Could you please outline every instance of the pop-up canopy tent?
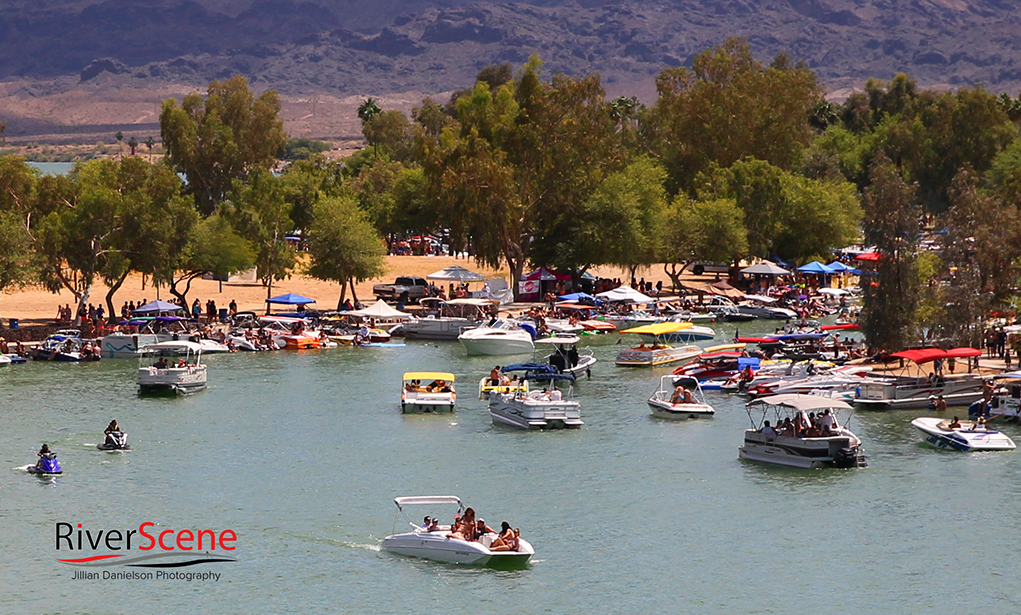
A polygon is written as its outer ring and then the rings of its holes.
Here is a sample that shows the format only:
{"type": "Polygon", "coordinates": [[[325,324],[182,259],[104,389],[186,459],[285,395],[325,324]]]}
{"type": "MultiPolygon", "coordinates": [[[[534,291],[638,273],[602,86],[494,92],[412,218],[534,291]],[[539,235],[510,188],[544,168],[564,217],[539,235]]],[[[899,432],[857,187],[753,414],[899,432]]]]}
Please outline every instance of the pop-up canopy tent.
{"type": "Polygon", "coordinates": [[[791,272],[768,261],[765,261],[742,269],[741,273],[749,274],[779,276],[780,275],[789,275],[791,272]]]}
{"type": "Polygon", "coordinates": [[[345,312],[345,315],[358,316],[382,320],[405,319],[411,318],[410,314],[391,308],[384,300],[379,300],[374,304],[367,308],[345,312]]]}
{"type": "Polygon", "coordinates": [[[805,265],[798,267],[797,271],[804,273],[815,274],[832,274],[836,272],[826,265],[818,261],[813,261],[805,265]]]}
{"type": "Polygon", "coordinates": [[[854,271],[854,268],[847,265],[840,261],[834,261],[826,266],[837,273],[842,273],[854,271]]]}
{"type": "Polygon", "coordinates": [[[596,297],[611,302],[644,303],[654,302],[654,299],[628,286],[622,286],[597,294],[596,297]]]}
{"type": "Polygon", "coordinates": [[[135,314],[143,314],[157,312],[161,312],[180,311],[185,309],[178,305],[157,300],[138,307],[132,312],[135,314]]]}
{"type": "Polygon", "coordinates": [[[462,282],[485,281],[485,276],[458,265],[454,265],[428,275],[426,279],[433,280],[437,280],[462,282]]]}
{"type": "Polygon", "coordinates": [[[266,303],[293,305],[303,305],[317,302],[313,299],[291,293],[286,294],[267,299],[266,303]]]}

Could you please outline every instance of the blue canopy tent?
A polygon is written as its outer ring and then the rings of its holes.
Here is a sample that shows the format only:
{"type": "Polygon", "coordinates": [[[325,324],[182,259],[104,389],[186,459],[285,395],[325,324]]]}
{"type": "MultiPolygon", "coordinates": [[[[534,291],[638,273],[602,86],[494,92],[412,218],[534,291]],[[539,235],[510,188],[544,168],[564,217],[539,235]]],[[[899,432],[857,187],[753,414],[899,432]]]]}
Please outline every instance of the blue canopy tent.
{"type": "Polygon", "coordinates": [[[143,314],[157,312],[164,312],[181,311],[185,309],[178,305],[171,303],[157,300],[138,307],[133,312],[133,314],[143,314]]]}
{"type": "MultiPolygon", "coordinates": [[[[296,305],[301,306],[312,303],[317,303],[314,299],[291,293],[272,297],[266,300],[267,304],[273,304],[296,305]]],[[[269,305],[267,305],[267,314],[270,313],[269,305]]]]}
{"type": "Polygon", "coordinates": [[[815,274],[832,274],[836,272],[832,269],[819,261],[814,261],[805,265],[798,267],[797,271],[804,273],[815,274]]]}
{"type": "Polygon", "coordinates": [[[840,261],[834,261],[826,266],[832,270],[836,273],[841,273],[853,271],[853,268],[845,264],[840,261]]]}
{"type": "Polygon", "coordinates": [[[583,292],[579,292],[575,293],[567,294],[557,297],[558,301],[565,302],[580,302],[595,305],[602,302],[595,297],[583,292]]]}

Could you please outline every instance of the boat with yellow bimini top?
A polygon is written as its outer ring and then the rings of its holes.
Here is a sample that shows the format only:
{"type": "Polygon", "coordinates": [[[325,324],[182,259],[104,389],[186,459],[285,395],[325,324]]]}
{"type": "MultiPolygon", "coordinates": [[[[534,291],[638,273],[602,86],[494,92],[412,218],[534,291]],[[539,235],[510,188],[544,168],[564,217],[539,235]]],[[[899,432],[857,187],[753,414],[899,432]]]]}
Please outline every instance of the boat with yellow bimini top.
{"type": "Polygon", "coordinates": [[[702,349],[696,345],[687,345],[679,347],[671,346],[663,340],[663,336],[676,333],[693,326],[691,322],[661,322],[629,329],[621,333],[642,335],[643,340],[639,345],[619,351],[614,363],[619,366],[656,366],[685,361],[689,361],[697,357],[702,353],[702,349]],[[646,344],[646,339],[650,340],[652,344],[646,344]]]}
{"type": "Polygon", "coordinates": [[[408,372],[403,375],[401,398],[401,408],[403,413],[432,413],[453,412],[456,399],[454,374],[447,372],[408,372]]]}

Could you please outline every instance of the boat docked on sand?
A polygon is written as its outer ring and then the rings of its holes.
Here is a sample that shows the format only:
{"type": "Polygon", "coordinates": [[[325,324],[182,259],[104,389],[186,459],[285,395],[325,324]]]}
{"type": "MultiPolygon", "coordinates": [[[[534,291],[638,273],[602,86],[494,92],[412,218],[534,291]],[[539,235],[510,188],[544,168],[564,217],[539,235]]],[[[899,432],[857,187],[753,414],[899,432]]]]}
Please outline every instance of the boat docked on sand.
{"type": "Polygon", "coordinates": [[[187,341],[170,341],[149,345],[144,348],[147,365],[139,367],[137,379],[140,394],[159,393],[171,393],[181,395],[192,393],[205,389],[207,385],[207,367],[201,362],[202,346],[198,343],[187,341]],[[177,361],[166,361],[164,354],[182,354],[185,356],[177,361]]]}
{"type": "Polygon", "coordinates": [[[458,496],[411,496],[394,498],[397,509],[394,524],[395,529],[398,517],[403,517],[413,528],[412,532],[394,533],[383,538],[380,550],[401,555],[454,564],[508,568],[518,568],[526,566],[535,552],[531,544],[522,538],[517,537],[517,550],[489,550],[498,535],[491,533],[484,534],[475,542],[450,537],[451,528],[448,524],[431,529],[417,525],[406,516],[405,507],[414,505],[423,506],[456,505],[458,516],[466,509],[458,496]]]}
{"type": "Polygon", "coordinates": [[[647,401],[654,417],[672,419],[684,419],[704,417],[712,417],[715,413],[715,409],[705,401],[701,387],[697,379],[685,376],[680,377],[670,374],[661,377],[659,387],[647,401]],[[676,386],[683,386],[689,393],[689,399],[674,399],[674,392],[676,386]]]}
{"type": "Polygon", "coordinates": [[[958,426],[952,427],[952,420],[933,417],[920,417],[912,420],[911,424],[923,434],[923,441],[937,448],[944,449],[948,448],[960,451],[997,451],[1012,450],[1016,448],[1015,444],[1008,436],[997,430],[987,428],[984,423],[977,421],[959,421],[958,426]]]}
{"type": "Polygon", "coordinates": [[[640,345],[620,350],[615,360],[615,364],[619,366],[639,366],[648,367],[693,360],[702,353],[702,349],[695,345],[688,345],[680,347],[674,347],[662,341],[661,336],[667,333],[673,332],[692,327],[691,323],[664,322],[633,328],[621,333],[633,333],[645,336],[650,336],[654,341],[648,346],[644,340],[640,345]]]}
{"type": "Polygon", "coordinates": [[[432,413],[453,412],[456,399],[454,374],[446,372],[407,372],[402,377],[401,409],[403,413],[432,413]],[[421,381],[430,381],[424,386],[421,381]]]}
{"type": "MultiPolygon", "coordinates": [[[[899,376],[885,378],[873,377],[864,379],[860,386],[860,393],[854,401],[857,405],[871,409],[896,409],[929,407],[931,397],[943,396],[948,406],[967,406],[982,398],[983,379],[977,374],[964,373],[933,377],[899,376]]],[[[903,351],[891,354],[890,358],[910,360],[920,366],[938,360],[952,358],[968,358],[982,355],[980,350],[972,348],[957,348],[946,351],[938,348],[922,348],[903,351]]]]}
{"type": "Polygon", "coordinates": [[[846,427],[854,408],[842,401],[813,395],[787,394],[758,398],[746,405],[752,428],[745,431],[743,444],[739,449],[739,459],[807,469],[828,467],[847,468],[867,467],[865,457],[862,452],[860,439],[846,427]],[[832,411],[832,426],[819,426],[819,431],[800,437],[775,430],[769,423],[767,416],[773,416],[778,426],[784,418],[789,418],[796,424],[800,422],[807,424],[809,412],[832,411]],[[836,416],[841,411],[847,411],[843,417],[836,416]]]}
{"type": "Polygon", "coordinates": [[[579,428],[583,423],[580,416],[580,404],[570,398],[572,390],[569,386],[566,393],[555,386],[560,382],[573,383],[574,377],[567,375],[554,373],[552,368],[535,364],[525,364],[520,366],[511,366],[504,368],[505,372],[520,369],[528,370],[519,380],[545,383],[546,387],[542,390],[518,391],[511,393],[491,393],[489,399],[489,412],[494,423],[530,430],[541,429],[563,429],[579,428]]]}

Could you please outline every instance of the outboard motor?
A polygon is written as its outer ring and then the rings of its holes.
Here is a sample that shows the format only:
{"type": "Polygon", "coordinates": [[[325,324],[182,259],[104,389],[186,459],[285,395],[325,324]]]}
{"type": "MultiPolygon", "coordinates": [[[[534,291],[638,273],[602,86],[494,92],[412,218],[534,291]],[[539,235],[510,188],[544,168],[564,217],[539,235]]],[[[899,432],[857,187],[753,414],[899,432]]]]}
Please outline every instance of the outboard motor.
{"type": "Polygon", "coordinates": [[[858,448],[845,447],[840,449],[834,457],[834,465],[838,468],[862,468],[867,467],[865,456],[859,453],[858,448]]]}

